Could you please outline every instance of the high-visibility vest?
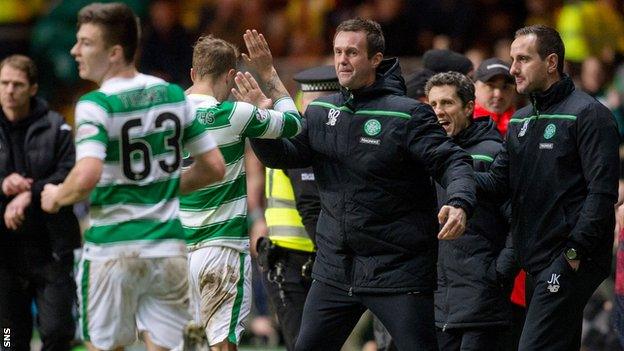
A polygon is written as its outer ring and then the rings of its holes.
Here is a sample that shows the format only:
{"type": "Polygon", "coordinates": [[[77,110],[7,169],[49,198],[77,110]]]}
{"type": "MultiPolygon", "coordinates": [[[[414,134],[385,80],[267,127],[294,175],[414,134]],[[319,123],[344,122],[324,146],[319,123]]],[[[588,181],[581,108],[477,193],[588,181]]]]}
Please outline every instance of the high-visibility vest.
{"type": "Polygon", "coordinates": [[[314,244],[307,234],[301,218],[296,208],[295,198],[291,182],[287,175],[282,170],[266,168],[266,186],[267,208],[265,212],[265,217],[269,232],[269,239],[276,245],[284,248],[308,252],[315,252],[314,244]]]}

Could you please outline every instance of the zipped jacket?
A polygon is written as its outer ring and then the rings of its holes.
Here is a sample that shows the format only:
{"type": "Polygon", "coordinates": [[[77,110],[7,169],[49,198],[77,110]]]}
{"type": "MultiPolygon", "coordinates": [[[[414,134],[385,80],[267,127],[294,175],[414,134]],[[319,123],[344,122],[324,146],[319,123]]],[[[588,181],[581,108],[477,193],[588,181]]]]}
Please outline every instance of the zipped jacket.
{"type": "MultiPolygon", "coordinates": [[[[506,325],[510,324],[510,302],[499,281],[496,268],[497,258],[505,246],[509,226],[500,201],[479,197],[473,214],[467,225],[465,233],[455,240],[440,241],[439,246],[438,271],[438,285],[435,295],[435,314],[436,326],[443,329],[466,328],[475,328],[487,326],[506,325]]],[[[472,156],[475,171],[484,172],[488,170],[496,156],[502,149],[502,139],[493,120],[486,115],[472,121],[470,125],[452,139],[472,156]]],[[[438,200],[441,205],[445,203],[446,193],[438,184],[438,200]]]]}
{"type": "Polygon", "coordinates": [[[496,159],[488,174],[478,174],[477,179],[480,189],[500,194],[510,194],[512,206],[511,228],[514,246],[521,266],[530,274],[534,274],[545,268],[568,247],[578,249],[582,265],[584,260],[592,260],[608,272],[610,267],[614,222],[614,205],[617,199],[619,167],[618,152],[619,138],[614,117],[606,107],[585,93],[576,90],[571,79],[566,76],[542,93],[530,95],[531,104],[517,111],[510,122],[505,148],[496,159]]]}
{"type": "Polygon", "coordinates": [[[307,107],[302,134],[290,140],[252,140],[252,146],[265,166],[281,168],[300,168],[312,165],[320,193],[321,209],[316,229],[317,254],[312,278],[351,292],[388,293],[415,292],[431,294],[436,286],[437,235],[438,229],[436,195],[432,177],[445,186],[449,195],[448,204],[461,207],[470,213],[475,201],[475,188],[470,156],[447,137],[430,106],[404,96],[405,88],[397,58],[382,61],[378,68],[376,80],[372,86],[353,91],[344,89],[339,93],[327,96],[313,102],[307,107]]]}
{"type": "MultiPolygon", "coordinates": [[[[0,183],[12,173],[17,171],[12,160],[12,149],[16,148],[9,135],[11,128],[21,128],[25,130],[24,143],[23,176],[34,179],[31,187],[32,199],[25,212],[25,220],[16,231],[10,231],[6,228],[3,219],[0,225],[0,248],[14,254],[21,254],[23,249],[39,258],[41,252],[54,255],[57,259],[62,256],[71,254],[74,249],[80,246],[80,234],[78,222],[73,212],[73,206],[62,207],[57,214],[47,214],[41,210],[40,195],[46,183],[59,184],[63,181],[75,163],[75,150],[71,128],[59,114],[49,109],[47,102],[39,98],[32,98],[30,115],[19,121],[17,126],[11,126],[0,108],[0,183]]],[[[5,208],[13,198],[6,195],[0,191],[0,213],[4,214],[5,208]]]]}

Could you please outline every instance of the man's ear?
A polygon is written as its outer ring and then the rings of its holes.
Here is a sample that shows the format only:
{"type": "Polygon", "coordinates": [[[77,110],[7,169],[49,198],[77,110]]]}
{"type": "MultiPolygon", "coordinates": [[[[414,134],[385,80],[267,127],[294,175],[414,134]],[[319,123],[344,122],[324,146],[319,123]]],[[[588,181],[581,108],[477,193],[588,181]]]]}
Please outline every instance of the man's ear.
{"type": "Polygon", "coordinates": [[[383,55],[381,52],[377,52],[371,59],[372,64],[375,69],[376,69],[383,59],[383,55]]]}
{"type": "Polygon", "coordinates": [[[112,63],[113,62],[121,62],[125,61],[123,49],[121,45],[117,44],[118,45],[113,45],[110,49],[109,57],[112,63]]]}
{"type": "Polygon", "coordinates": [[[190,77],[192,82],[194,83],[196,82],[196,78],[197,74],[195,70],[191,67],[190,70],[190,77]]]}
{"type": "Polygon", "coordinates": [[[35,83],[31,85],[29,89],[29,95],[32,97],[36,95],[38,91],[38,85],[39,84],[35,83]]]}
{"type": "Polygon", "coordinates": [[[231,69],[227,72],[226,77],[226,82],[232,82],[236,74],[236,70],[232,69],[231,69]]]}
{"type": "Polygon", "coordinates": [[[464,110],[469,119],[472,119],[474,112],[475,101],[473,100],[467,102],[465,108],[464,106],[464,110]]]}
{"type": "Polygon", "coordinates": [[[558,72],[558,55],[554,53],[550,53],[546,58],[547,66],[547,71],[550,75],[551,74],[558,72]]]}

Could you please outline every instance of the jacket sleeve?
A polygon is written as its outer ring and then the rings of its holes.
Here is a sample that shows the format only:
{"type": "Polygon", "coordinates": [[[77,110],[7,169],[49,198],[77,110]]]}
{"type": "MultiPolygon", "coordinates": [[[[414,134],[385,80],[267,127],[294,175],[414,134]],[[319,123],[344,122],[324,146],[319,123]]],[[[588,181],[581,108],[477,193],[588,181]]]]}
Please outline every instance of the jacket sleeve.
{"type": "Polygon", "coordinates": [[[250,139],[250,143],[256,155],[259,159],[266,167],[279,169],[298,168],[303,168],[311,166],[312,152],[309,144],[307,123],[306,119],[303,119],[301,133],[295,137],[290,139],[250,139]]]}
{"type": "Polygon", "coordinates": [[[617,200],[619,169],[618,149],[619,137],[614,118],[604,106],[595,103],[590,105],[585,114],[577,118],[577,145],[584,177],[587,185],[587,194],[576,223],[570,234],[568,246],[580,250],[581,256],[591,253],[613,234],[614,222],[614,205],[617,200]]]}
{"type": "Polygon", "coordinates": [[[509,193],[508,191],[509,187],[509,162],[506,142],[504,142],[501,151],[496,156],[488,172],[475,172],[475,179],[477,190],[479,196],[483,195],[495,197],[507,197],[509,193]]]}
{"type": "Polygon", "coordinates": [[[45,185],[49,183],[56,184],[62,183],[74,165],[76,156],[72,133],[70,128],[64,128],[69,125],[64,123],[54,124],[54,128],[58,128],[54,148],[55,155],[54,160],[54,167],[51,171],[48,176],[34,181],[31,189],[32,193],[32,203],[40,203],[40,195],[45,185]]]}
{"type": "Polygon", "coordinates": [[[503,286],[511,288],[513,284],[515,277],[520,270],[520,265],[517,259],[516,253],[513,247],[511,233],[509,233],[507,237],[505,247],[500,251],[498,256],[496,260],[496,275],[498,278],[499,282],[503,284],[503,286]]]}
{"type": "Polygon", "coordinates": [[[296,208],[301,218],[308,236],[315,242],[316,225],[318,220],[321,208],[319,193],[316,181],[312,178],[313,174],[311,168],[306,168],[302,169],[296,169],[288,170],[287,174],[290,179],[294,192],[296,208]],[[303,180],[304,175],[311,178],[303,180]]]}
{"type": "Polygon", "coordinates": [[[430,175],[447,190],[447,200],[446,204],[463,208],[470,217],[476,202],[474,175],[471,157],[448,137],[438,122],[433,111],[429,105],[420,104],[414,111],[411,118],[407,124],[407,148],[414,158],[425,166],[430,175]]]}

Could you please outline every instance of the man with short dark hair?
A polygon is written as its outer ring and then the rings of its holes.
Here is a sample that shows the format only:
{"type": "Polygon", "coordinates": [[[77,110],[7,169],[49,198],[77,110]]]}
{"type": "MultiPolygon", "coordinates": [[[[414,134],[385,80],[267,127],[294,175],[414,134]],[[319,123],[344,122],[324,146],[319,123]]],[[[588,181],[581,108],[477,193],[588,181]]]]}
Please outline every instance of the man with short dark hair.
{"type": "Polygon", "coordinates": [[[520,264],[527,273],[527,315],[519,346],[519,350],[577,350],[580,346],[583,309],[595,289],[608,275],[611,263],[614,221],[614,205],[617,199],[619,167],[617,127],[610,111],[590,96],[575,89],[573,81],[563,73],[564,47],[559,34],[553,28],[537,25],[519,29],[511,46],[512,65],[510,71],[515,79],[517,91],[530,97],[531,104],[517,111],[510,121],[505,151],[501,152],[487,174],[478,174],[477,179],[480,188],[491,193],[509,194],[513,207],[511,227],[514,245],[520,264]]]}
{"type": "Polygon", "coordinates": [[[186,248],[183,229],[179,217],[179,194],[191,192],[221,179],[226,171],[223,159],[214,141],[194,117],[182,89],[159,78],[138,73],[134,64],[138,34],[137,17],[127,5],[120,3],[94,3],[81,9],[78,15],[77,41],[71,51],[77,62],[80,77],[98,84],[99,88],[81,97],[76,106],[76,164],[63,183],[57,185],[47,184],[42,195],[41,207],[47,212],[54,213],[62,206],[72,204],[90,197],[90,227],[85,234],[85,242],[78,274],[81,334],[89,349],[111,350],[131,345],[139,334],[149,350],[173,349],[182,343],[183,329],[189,320],[188,305],[189,292],[186,248]],[[182,148],[196,159],[194,163],[182,172],[182,148]]]}
{"type": "MultiPolygon", "coordinates": [[[[510,323],[510,303],[502,287],[500,276],[505,277],[509,272],[497,270],[497,260],[505,246],[508,229],[507,219],[502,210],[502,200],[479,198],[472,217],[467,223],[466,233],[459,238],[451,241],[441,241],[439,245],[438,268],[438,287],[435,293],[436,321],[439,348],[443,351],[476,350],[497,350],[503,332],[510,323]]],[[[429,102],[437,116],[439,122],[456,143],[470,154],[476,171],[487,171],[498,153],[502,150],[502,140],[492,120],[487,115],[473,120],[473,111],[475,104],[475,88],[471,79],[457,72],[447,72],[434,75],[427,83],[425,89],[429,102]]],[[[443,204],[446,198],[446,192],[438,185],[438,202],[443,204]]]]}
{"type": "Polygon", "coordinates": [[[490,58],[483,61],[476,71],[475,76],[475,101],[474,118],[487,115],[494,121],[500,133],[504,136],[507,131],[507,127],[512,116],[515,111],[514,102],[516,95],[514,78],[509,71],[509,64],[497,58],[490,58]]]}
{"type": "Polygon", "coordinates": [[[10,349],[28,350],[32,333],[33,321],[31,307],[34,299],[38,312],[38,329],[44,350],[68,350],[76,328],[71,311],[75,301],[75,284],[72,277],[74,259],[73,250],[80,246],[80,231],[72,206],[65,206],[55,215],[46,214],[40,209],[41,193],[46,183],[62,183],[75,161],[75,150],[72,140],[71,128],[61,115],[49,109],[47,102],[35,96],[38,90],[36,65],[29,57],[14,54],[0,62],[0,212],[3,216],[0,227],[0,328],[10,329],[10,349]]]}
{"type": "Polygon", "coordinates": [[[370,309],[388,329],[400,350],[437,350],[433,317],[433,291],[436,285],[435,274],[438,222],[436,218],[437,206],[431,176],[447,187],[448,201],[439,212],[438,221],[445,224],[438,234],[438,240],[454,239],[463,233],[467,216],[472,210],[475,199],[471,162],[470,157],[446,136],[430,107],[406,97],[398,59],[383,59],[384,37],[378,23],[369,20],[353,19],[339,24],[334,40],[334,64],[342,92],[317,99],[308,106],[302,134],[292,139],[276,141],[252,139],[252,146],[266,167],[299,168],[312,165],[319,186],[321,209],[316,230],[317,253],[312,275],[314,280],[304,307],[303,321],[295,350],[338,350],[366,308],[370,309]]]}

